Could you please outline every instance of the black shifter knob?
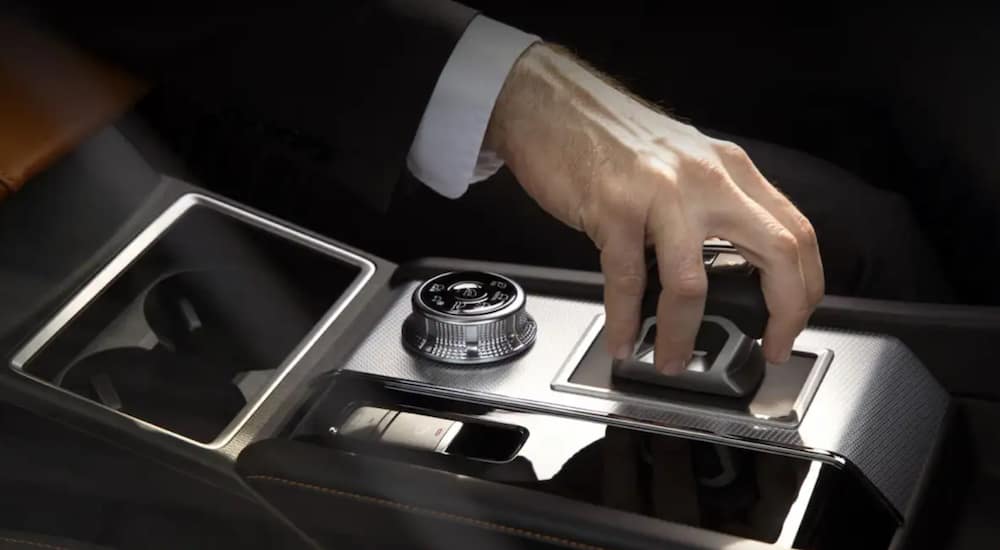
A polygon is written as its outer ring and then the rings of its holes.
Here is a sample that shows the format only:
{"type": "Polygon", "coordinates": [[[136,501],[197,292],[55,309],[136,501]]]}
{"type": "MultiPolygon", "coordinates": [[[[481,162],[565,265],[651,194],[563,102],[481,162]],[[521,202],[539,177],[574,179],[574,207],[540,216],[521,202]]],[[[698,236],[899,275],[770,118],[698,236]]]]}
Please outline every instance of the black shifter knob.
{"type": "MultiPolygon", "coordinates": [[[[733,323],[742,333],[751,338],[758,339],[762,337],[769,317],[761,286],[760,272],[729,244],[706,244],[703,248],[703,256],[708,282],[708,288],[704,315],[724,318],[733,323]]],[[[655,316],[658,299],[662,288],[656,275],[657,271],[655,255],[651,255],[647,259],[649,274],[646,291],[643,302],[643,317],[655,316]]]]}
{"type": "Polygon", "coordinates": [[[708,280],[705,314],[695,344],[695,355],[685,371],[676,375],[664,375],[654,370],[652,358],[655,338],[656,305],[661,291],[654,257],[648,260],[650,274],[642,310],[644,322],[634,356],[628,359],[614,362],[613,371],[615,377],[652,384],[733,397],[743,397],[754,391],[762,379],[765,371],[765,362],[756,340],[762,336],[768,320],[768,314],[757,269],[732,247],[725,245],[705,245],[703,254],[708,280]]]}

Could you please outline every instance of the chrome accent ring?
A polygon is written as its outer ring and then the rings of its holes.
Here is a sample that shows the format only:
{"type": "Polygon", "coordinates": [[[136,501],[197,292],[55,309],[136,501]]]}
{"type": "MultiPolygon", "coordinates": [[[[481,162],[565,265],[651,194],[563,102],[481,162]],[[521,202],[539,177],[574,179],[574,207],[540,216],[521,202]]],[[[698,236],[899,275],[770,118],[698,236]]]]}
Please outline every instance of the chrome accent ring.
{"type": "Polygon", "coordinates": [[[409,350],[422,357],[440,362],[455,364],[481,364],[501,361],[518,355],[533,345],[537,332],[537,324],[525,309],[525,293],[515,281],[495,273],[473,272],[446,272],[429,279],[415,289],[412,296],[412,312],[403,323],[403,343],[409,350]]]}

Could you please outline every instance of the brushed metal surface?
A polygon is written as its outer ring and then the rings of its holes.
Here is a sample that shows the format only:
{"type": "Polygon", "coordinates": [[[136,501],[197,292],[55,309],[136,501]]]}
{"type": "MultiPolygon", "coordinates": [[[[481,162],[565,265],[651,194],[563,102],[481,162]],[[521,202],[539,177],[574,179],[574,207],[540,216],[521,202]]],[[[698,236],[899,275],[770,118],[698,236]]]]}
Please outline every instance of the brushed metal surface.
{"type": "Polygon", "coordinates": [[[523,352],[533,344],[537,326],[534,321],[525,311],[515,311],[510,316],[487,322],[464,325],[445,322],[415,313],[409,316],[404,325],[404,342],[411,350],[430,359],[449,363],[470,365],[492,363],[513,357],[523,352]]]}
{"type": "Polygon", "coordinates": [[[437,363],[410,355],[401,342],[401,325],[410,311],[409,297],[417,282],[397,287],[394,303],[371,334],[346,361],[342,369],[387,378],[401,389],[527,410],[547,411],[644,429],[771,450],[829,461],[846,460],[856,467],[902,515],[914,494],[915,486],[941,428],[949,396],[926,371],[917,358],[895,339],[877,335],[809,328],[796,340],[796,349],[829,350],[833,357],[798,425],[792,427],[756,422],[753,418],[719,414],[714,410],[669,404],[644,404],[556,390],[551,386],[568,362],[579,361],[603,323],[603,307],[600,303],[529,294],[526,307],[538,324],[537,342],[529,351],[505,363],[471,368],[437,363]]]}

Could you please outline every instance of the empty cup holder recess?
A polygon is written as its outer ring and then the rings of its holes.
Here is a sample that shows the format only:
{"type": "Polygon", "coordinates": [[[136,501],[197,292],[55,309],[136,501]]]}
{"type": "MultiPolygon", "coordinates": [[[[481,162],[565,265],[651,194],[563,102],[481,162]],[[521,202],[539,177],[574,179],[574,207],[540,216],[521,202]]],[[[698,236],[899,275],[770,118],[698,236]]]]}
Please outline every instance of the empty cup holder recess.
{"type": "Polygon", "coordinates": [[[139,299],[139,306],[127,312],[134,318],[125,320],[134,325],[145,323],[148,336],[142,339],[150,347],[111,347],[86,355],[71,365],[61,376],[61,387],[107,406],[200,441],[209,441],[224,429],[260,388],[259,383],[269,371],[276,369],[310,327],[314,320],[298,311],[282,292],[269,291],[265,276],[240,271],[220,269],[182,272],[165,277],[156,283],[139,299]],[[245,381],[240,385],[240,373],[264,372],[255,385],[245,381]]]}
{"type": "Polygon", "coordinates": [[[20,368],[23,373],[202,445],[218,441],[235,421],[244,417],[279,375],[298,346],[359,277],[361,266],[201,206],[188,211],[98,293],[20,368]]]}

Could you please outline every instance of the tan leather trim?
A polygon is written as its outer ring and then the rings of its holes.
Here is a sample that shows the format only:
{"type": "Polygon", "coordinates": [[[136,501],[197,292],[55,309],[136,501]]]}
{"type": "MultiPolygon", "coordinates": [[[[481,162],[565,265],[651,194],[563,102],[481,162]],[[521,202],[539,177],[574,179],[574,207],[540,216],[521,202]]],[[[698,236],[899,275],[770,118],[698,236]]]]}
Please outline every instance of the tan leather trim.
{"type": "Polygon", "coordinates": [[[128,110],[150,88],[146,83],[22,21],[10,18],[0,18],[0,141],[0,179],[7,189],[0,193],[0,198],[18,190],[27,181],[92,134],[128,110]]]}
{"type": "Polygon", "coordinates": [[[402,511],[441,519],[463,524],[469,526],[566,546],[578,550],[605,550],[601,547],[524,529],[512,527],[492,522],[407,504],[385,499],[296,481],[278,477],[265,475],[249,475],[247,479],[273,482],[296,488],[308,490],[325,494],[396,509],[402,511]]]}

